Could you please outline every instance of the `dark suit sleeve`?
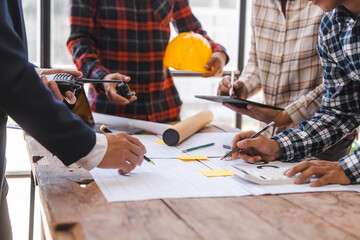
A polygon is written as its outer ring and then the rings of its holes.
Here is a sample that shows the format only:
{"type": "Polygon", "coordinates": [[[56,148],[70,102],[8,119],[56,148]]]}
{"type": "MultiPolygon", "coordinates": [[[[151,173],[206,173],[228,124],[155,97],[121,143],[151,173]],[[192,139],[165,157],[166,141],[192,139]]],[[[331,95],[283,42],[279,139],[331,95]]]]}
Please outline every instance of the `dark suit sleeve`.
{"type": "Polygon", "coordinates": [[[88,127],[76,116],[71,113],[66,105],[56,100],[48,89],[44,85],[36,73],[33,65],[28,62],[26,47],[22,38],[14,28],[14,21],[10,16],[5,4],[1,3],[0,8],[0,107],[10,116],[28,133],[32,136],[67,165],[71,164],[89,153],[95,144],[96,140],[95,133],[88,127]]]}

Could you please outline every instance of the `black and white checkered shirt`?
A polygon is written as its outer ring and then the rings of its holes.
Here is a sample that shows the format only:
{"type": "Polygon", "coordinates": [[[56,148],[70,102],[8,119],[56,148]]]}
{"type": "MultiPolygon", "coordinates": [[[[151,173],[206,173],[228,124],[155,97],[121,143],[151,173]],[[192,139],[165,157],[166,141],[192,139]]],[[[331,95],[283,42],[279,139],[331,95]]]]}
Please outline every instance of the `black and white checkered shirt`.
{"type": "MultiPolygon", "coordinates": [[[[284,162],[295,159],[301,159],[322,152],[339,141],[348,134],[353,132],[360,123],[360,24],[360,15],[354,20],[351,16],[349,11],[342,6],[324,15],[320,26],[319,35],[319,40],[317,46],[324,70],[324,91],[321,109],[317,111],[314,117],[308,121],[302,121],[298,129],[289,129],[274,137],[282,149],[284,162]]],[[[342,166],[352,183],[360,183],[360,147],[354,153],[339,160],[342,166]]]]}

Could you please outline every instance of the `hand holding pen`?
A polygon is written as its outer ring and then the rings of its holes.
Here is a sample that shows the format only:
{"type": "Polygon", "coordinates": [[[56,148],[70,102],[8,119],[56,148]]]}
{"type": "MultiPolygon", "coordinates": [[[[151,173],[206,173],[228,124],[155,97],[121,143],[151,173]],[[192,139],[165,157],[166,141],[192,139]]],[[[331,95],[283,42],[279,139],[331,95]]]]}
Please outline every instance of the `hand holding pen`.
{"type": "MultiPolygon", "coordinates": [[[[270,127],[274,125],[276,123],[272,122],[270,123],[258,132],[251,136],[249,139],[253,139],[257,137],[265,131],[270,127]]],[[[242,149],[240,149],[240,148],[236,146],[233,150],[224,155],[220,160],[224,160],[222,159],[226,158],[236,152],[242,149]]]]}
{"type": "MultiPolygon", "coordinates": [[[[103,124],[100,128],[100,130],[106,133],[111,133],[113,132],[104,125],[103,124]]],[[[155,163],[150,159],[146,156],[144,155],[143,157],[146,161],[155,165],[155,163]]]]}

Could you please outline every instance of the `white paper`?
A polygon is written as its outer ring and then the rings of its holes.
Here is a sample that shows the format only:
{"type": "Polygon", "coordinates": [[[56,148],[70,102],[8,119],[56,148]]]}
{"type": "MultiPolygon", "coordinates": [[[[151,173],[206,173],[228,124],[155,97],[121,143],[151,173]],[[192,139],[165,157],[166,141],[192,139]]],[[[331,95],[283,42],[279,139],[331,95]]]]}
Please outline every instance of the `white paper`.
{"type": "Polygon", "coordinates": [[[92,112],[95,123],[100,124],[118,126],[122,126],[131,129],[141,129],[151,133],[157,134],[161,134],[162,135],[164,131],[170,127],[171,127],[171,125],[165,124],[146,121],[127,118],[109,115],[98,113],[93,113],[92,112]]]}
{"type": "MultiPolygon", "coordinates": [[[[238,181],[240,184],[254,195],[273,194],[295,193],[310,192],[337,191],[350,191],[350,188],[342,185],[336,184],[319,187],[310,187],[308,183],[306,183],[299,185],[293,184],[271,185],[261,185],[249,182],[244,180],[239,177],[235,176],[232,180],[238,181]]],[[[254,168],[260,166],[260,164],[250,164],[240,159],[233,161],[231,160],[227,161],[216,159],[211,159],[205,163],[208,166],[212,169],[218,169],[220,168],[231,169],[226,166],[237,164],[242,164],[247,167],[252,167],[254,168]]],[[[278,161],[277,161],[267,163],[271,165],[286,169],[292,167],[298,163],[286,163],[278,161]]]]}
{"type": "Polygon", "coordinates": [[[102,169],[96,168],[90,172],[106,198],[108,202],[123,201],[148,200],[151,199],[176,198],[213,197],[236,196],[243,196],[251,194],[247,190],[241,189],[241,186],[236,184],[227,177],[217,177],[209,178],[200,173],[199,170],[208,170],[209,168],[200,162],[194,161],[190,162],[186,162],[176,159],[153,159],[156,165],[153,165],[146,162],[140,167],[136,168],[133,172],[125,176],[118,174],[116,170],[102,169]]]}
{"type": "Polygon", "coordinates": [[[181,150],[174,146],[162,145],[155,142],[156,141],[162,141],[162,137],[157,135],[146,135],[136,134],[138,135],[133,135],[133,137],[138,138],[146,148],[147,152],[145,155],[151,159],[161,159],[163,158],[168,159],[175,158],[180,155],[184,155],[181,151],[181,150]]]}
{"type": "Polygon", "coordinates": [[[223,144],[231,146],[233,140],[236,134],[239,134],[239,132],[230,132],[228,133],[220,132],[218,133],[199,133],[195,134],[177,146],[181,150],[183,150],[210,143],[216,143],[212,146],[206,147],[187,152],[190,155],[202,155],[208,157],[220,157],[226,154],[226,152],[231,150],[223,148],[223,144]]]}
{"type": "MultiPolygon", "coordinates": [[[[220,169],[230,169],[229,165],[238,164],[243,164],[248,167],[256,167],[262,163],[254,164],[250,164],[240,159],[236,160],[220,160],[220,158],[211,158],[207,161],[193,161],[187,162],[174,158],[179,155],[203,155],[208,157],[217,156],[222,156],[226,150],[221,146],[224,144],[230,144],[235,133],[199,133],[194,135],[179,146],[173,147],[156,143],[157,140],[162,140],[161,136],[151,135],[135,135],[147,147],[147,151],[146,155],[152,159],[156,165],[144,161],[142,166],[136,168],[129,174],[125,176],[118,174],[116,170],[101,169],[97,168],[90,172],[106,198],[109,202],[120,201],[129,201],[170,198],[221,197],[253,195],[293,193],[330,191],[360,191],[360,186],[355,186],[329,185],[317,188],[311,187],[307,184],[297,185],[293,184],[273,185],[260,185],[249,182],[237,176],[221,177],[207,177],[200,173],[199,170],[220,169]],[[181,149],[207,143],[205,140],[215,142],[215,146],[197,150],[182,154],[181,149]]],[[[298,163],[284,163],[277,161],[268,163],[283,168],[289,168],[298,163]]]]}
{"type": "MultiPolygon", "coordinates": [[[[156,165],[145,163],[126,176],[119,175],[116,170],[101,169],[97,168],[90,172],[106,198],[109,202],[122,201],[130,201],[156,199],[171,198],[219,197],[271,194],[296,193],[311,192],[336,191],[358,191],[360,188],[355,186],[348,187],[340,185],[329,185],[317,188],[310,187],[309,184],[295,185],[296,184],[278,185],[259,185],[244,180],[237,176],[223,177],[207,177],[200,173],[199,170],[218,169],[227,168],[231,164],[247,164],[243,160],[229,161],[222,161],[218,159],[211,159],[208,161],[199,161],[186,162],[176,159],[153,159],[156,165]]],[[[273,162],[273,164],[280,166],[290,166],[297,163],[289,163],[273,162]]]]}

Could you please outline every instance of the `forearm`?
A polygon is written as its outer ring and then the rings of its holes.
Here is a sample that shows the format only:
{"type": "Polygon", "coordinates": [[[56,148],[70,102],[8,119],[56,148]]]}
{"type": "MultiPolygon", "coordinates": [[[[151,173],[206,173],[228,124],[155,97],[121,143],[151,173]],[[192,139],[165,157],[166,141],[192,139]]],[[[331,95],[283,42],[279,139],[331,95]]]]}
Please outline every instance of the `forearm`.
{"type": "Polygon", "coordinates": [[[289,129],[272,138],[277,141],[283,154],[283,161],[287,161],[297,159],[302,159],[306,157],[313,156],[324,151],[331,146],[335,144],[345,136],[355,130],[358,125],[357,120],[352,116],[337,110],[328,110],[320,109],[314,117],[310,120],[301,122],[298,129],[289,129]]]}
{"type": "Polygon", "coordinates": [[[110,72],[102,65],[102,61],[95,41],[96,37],[94,33],[96,24],[97,8],[97,0],[73,0],[71,4],[71,10],[70,23],[71,33],[67,42],[67,47],[72,56],[74,62],[77,68],[83,73],[85,77],[101,79],[110,72]]]}
{"type": "Polygon", "coordinates": [[[92,130],[85,125],[81,120],[70,112],[66,105],[54,99],[51,92],[44,86],[31,65],[23,67],[25,65],[20,66],[20,62],[16,60],[18,74],[14,75],[8,72],[7,77],[3,77],[1,82],[4,87],[0,92],[1,98],[1,107],[28,133],[32,136],[67,165],[71,164],[87,154],[92,148],[95,143],[95,135],[92,130]],[[14,99],[10,101],[7,99],[14,99]]]}

